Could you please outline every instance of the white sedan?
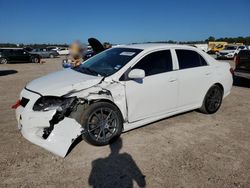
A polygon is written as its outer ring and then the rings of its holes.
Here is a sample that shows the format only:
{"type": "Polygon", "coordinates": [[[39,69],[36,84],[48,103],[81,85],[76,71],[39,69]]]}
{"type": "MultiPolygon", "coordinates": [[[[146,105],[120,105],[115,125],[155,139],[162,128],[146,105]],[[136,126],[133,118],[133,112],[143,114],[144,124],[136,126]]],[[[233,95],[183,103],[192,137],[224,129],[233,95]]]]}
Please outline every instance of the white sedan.
{"type": "Polygon", "coordinates": [[[223,98],[229,94],[232,87],[232,77],[230,64],[219,62],[202,51],[194,47],[179,45],[157,44],[141,44],[134,45],[119,46],[105,51],[89,59],[76,68],[71,68],[52,73],[32,81],[23,89],[17,102],[14,106],[19,129],[24,137],[30,141],[60,156],[64,157],[72,143],[80,136],[93,145],[106,145],[119,137],[121,133],[170,116],[191,110],[198,109],[204,113],[210,114],[214,113],[220,108],[223,98]]]}
{"type": "Polygon", "coordinates": [[[70,52],[68,48],[60,48],[56,50],[59,54],[60,55],[69,55],[70,52]]]}

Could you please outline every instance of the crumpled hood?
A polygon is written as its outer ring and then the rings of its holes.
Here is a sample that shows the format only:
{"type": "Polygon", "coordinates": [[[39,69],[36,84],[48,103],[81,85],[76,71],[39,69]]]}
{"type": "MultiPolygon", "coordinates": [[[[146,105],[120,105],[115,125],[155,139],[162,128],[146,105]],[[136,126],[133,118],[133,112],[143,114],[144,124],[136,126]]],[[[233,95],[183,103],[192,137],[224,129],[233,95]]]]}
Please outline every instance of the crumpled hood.
{"type": "Polygon", "coordinates": [[[71,69],[65,69],[60,71],[54,72],[36,79],[27,84],[26,88],[33,91],[40,93],[42,95],[46,95],[61,96],[66,94],[75,90],[80,90],[91,87],[97,84],[101,81],[103,77],[94,76],[81,73],[71,69]]]}

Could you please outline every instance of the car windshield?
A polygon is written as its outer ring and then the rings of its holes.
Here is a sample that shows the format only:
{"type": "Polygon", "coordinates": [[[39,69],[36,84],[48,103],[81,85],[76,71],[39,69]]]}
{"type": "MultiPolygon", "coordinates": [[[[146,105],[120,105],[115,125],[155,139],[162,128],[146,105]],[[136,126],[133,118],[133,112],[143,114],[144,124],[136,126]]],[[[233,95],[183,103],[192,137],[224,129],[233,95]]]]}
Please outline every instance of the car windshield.
{"type": "Polygon", "coordinates": [[[236,50],[237,48],[237,46],[226,46],[224,50],[236,50]]]}
{"type": "Polygon", "coordinates": [[[109,76],[113,74],[119,70],[137,55],[142,51],[141,49],[123,48],[112,48],[112,49],[104,51],[99,54],[96,55],[83,63],[83,64],[78,67],[72,68],[73,69],[79,72],[97,76],[109,76]]]}

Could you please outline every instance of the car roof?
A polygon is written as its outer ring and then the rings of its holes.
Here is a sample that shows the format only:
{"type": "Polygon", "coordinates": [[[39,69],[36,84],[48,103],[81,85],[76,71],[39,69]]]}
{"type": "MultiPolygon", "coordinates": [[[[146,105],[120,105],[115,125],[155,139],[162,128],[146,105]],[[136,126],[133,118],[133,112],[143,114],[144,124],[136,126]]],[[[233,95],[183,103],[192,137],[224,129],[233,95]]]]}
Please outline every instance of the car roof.
{"type": "Polygon", "coordinates": [[[196,49],[198,48],[188,45],[173,44],[161,43],[146,43],[144,44],[137,44],[121,45],[113,47],[115,48],[134,48],[144,50],[152,50],[162,48],[170,48],[168,49],[175,48],[179,48],[192,49],[196,49]]]}

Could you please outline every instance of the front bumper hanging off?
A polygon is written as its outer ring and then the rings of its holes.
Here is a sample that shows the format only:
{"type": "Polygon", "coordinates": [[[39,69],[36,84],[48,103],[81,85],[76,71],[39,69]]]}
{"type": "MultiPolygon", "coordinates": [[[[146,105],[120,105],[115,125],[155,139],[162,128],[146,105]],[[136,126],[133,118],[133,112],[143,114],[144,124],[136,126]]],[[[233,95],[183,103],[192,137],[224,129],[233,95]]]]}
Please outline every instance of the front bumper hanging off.
{"type": "Polygon", "coordinates": [[[53,129],[46,139],[43,137],[44,129],[50,127],[50,121],[56,113],[56,110],[45,111],[37,112],[32,109],[34,104],[40,96],[40,95],[24,89],[23,90],[20,97],[23,98],[23,97],[30,100],[25,107],[19,105],[16,110],[16,118],[18,122],[18,127],[24,137],[31,142],[53,153],[62,157],[65,157],[71,145],[78,136],[82,135],[83,129],[81,125],[73,118],[65,117],[61,121],[54,125],[53,129]]]}

